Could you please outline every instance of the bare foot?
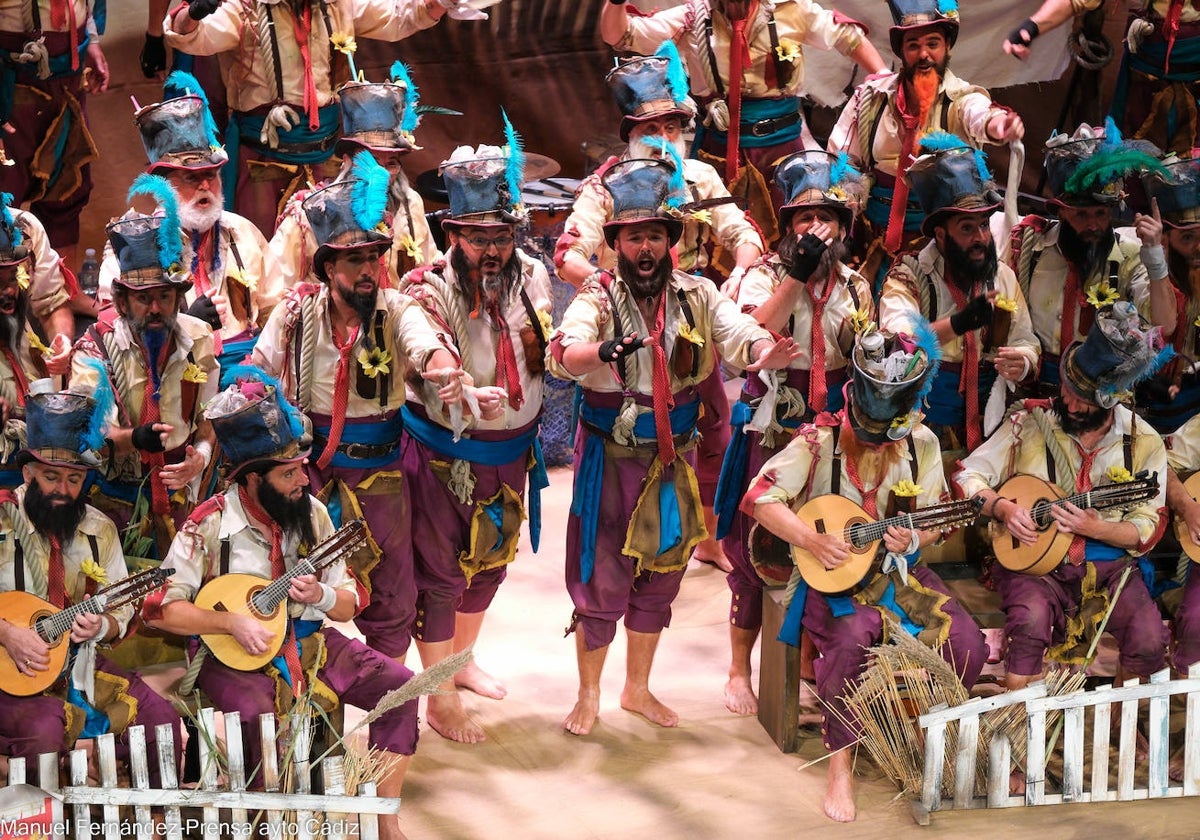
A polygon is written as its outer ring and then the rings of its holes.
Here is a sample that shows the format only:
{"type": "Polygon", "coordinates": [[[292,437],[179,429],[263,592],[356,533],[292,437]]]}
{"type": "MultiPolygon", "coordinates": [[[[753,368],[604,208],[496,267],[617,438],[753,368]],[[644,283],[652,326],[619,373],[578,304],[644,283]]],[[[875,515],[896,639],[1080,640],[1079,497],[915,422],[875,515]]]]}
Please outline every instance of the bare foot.
{"type": "Polygon", "coordinates": [[[758,699],[752,687],[751,681],[748,676],[731,676],[725,686],[724,695],[726,708],[731,712],[738,715],[756,715],[758,710],[758,699]]]}
{"type": "Polygon", "coordinates": [[[1020,796],[1025,794],[1026,788],[1026,778],[1024,772],[1020,770],[1014,770],[1010,773],[1009,792],[1011,796],[1020,796]]]}
{"type": "Polygon", "coordinates": [[[465,688],[481,696],[493,699],[503,699],[507,693],[505,685],[496,678],[484,671],[472,660],[455,675],[454,679],[456,687],[465,688]]]}
{"type": "Polygon", "coordinates": [[[582,689],[579,694],[579,699],[572,710],[563,722],[563,728],[568,732],[575,735],[588,735],[598,717],[599,703],[599,692],[586,692],[582,689]]]}
{"type": "Polygon", "coordinates": [[[646,689],[631,689],[627,687],[622,692],[620,704],[623,709],[642,715],[651,722],[664,727],[674,727],[678,725],[678,715],[668,707],[663,704],[646,689]]]}
{"type": "Polygon", "coordinates": [[[426,715],[430,727],[442,737],[461,743],[478,743],[486,740],[486,735],[483,729],[469,717],[456,693],[448,695],[430,695],[428,699],[426,715]]]}
{"type": "Polygon", "coordinates": [[[717,540],[710,538],[699,543],[694,549],[693,556],[697,561],[714,567],[726,573],[733,572],[733,566],[726,556],[720,544],[717,540]]]}
{"type": "Polygon", "coordinates": [[[839,822],[850,822],[856,820],[856,807],[854,802],[853,779],[853,772],[850,761],[851,757],[849,750],[842,750],[830,756],[827,787],[823,803],[823,810],[830,819],[839,822]]]}
{"type": "Polygon", "coordinates": [[[1169,762],[1169,777],[1172,782],[1181,782],[1184,780],[1185,762],[1184,749],[1181,747],[1174,752],[1170,757],[1169,762]]]}

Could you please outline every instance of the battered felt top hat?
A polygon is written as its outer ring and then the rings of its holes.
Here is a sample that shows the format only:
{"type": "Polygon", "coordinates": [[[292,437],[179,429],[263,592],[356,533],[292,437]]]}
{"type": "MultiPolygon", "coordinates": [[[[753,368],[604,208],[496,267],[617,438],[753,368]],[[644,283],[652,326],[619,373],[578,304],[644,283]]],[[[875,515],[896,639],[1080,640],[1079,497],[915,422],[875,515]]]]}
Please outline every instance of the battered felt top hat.
{"type": "Polygon", "coordinates": [[[914,335],[888,333],[876,330],[858,335],[851,356],[852,372],[850,410],[850,421],[857,435],[866,442],[876,444],[904,439],[920,417],[916,408],[930,390],[941,360],[940,345],[935,334],[927,321],[921,318],[914,329],[914,335]]]}
{"type": "Polygon", "coordinates": [[[948,45],[952,48],[957,39],[959,28],[959,12],[956,0],[887,0],[895,25],[889,29],[890,45],[895,55],[900,56],[903,51],[903,39],[906,32],[936,25],[944,31],[948,45]]]}
{"type": "Polygon", "coordinates": [[[688,96],[688,80],[674,42],[667,39],[652,56],[638,57],[623,61],[607,75],[606,80],[623,115],[620,130],[621,141],[628,142],[630,132],[636,124],[654,119],[677,117],[686,125],[694,116],[688,96]]]}
{"type": "Polygon", "coordinates": [[[141,108],[135,113],[135,122],[149,161],[146,171],[159,174],[165,169],[205,170],[219,168],[229,158],[217,139],[215,126],[205,94],[198,81],[187,73],[176,71],[169,76],[164,88],[164,101],[141,108]]]}
{"type": "Polygon", "coordinates": [[[227,476],[232,479],[248,468],[265,464],[274,465],[301,461],[311,453],[311,435],[305,427],[303,416],[283,397],[278,382],[255,365],[235,366],[223,374],[221,382],[229,384],[211,400],[205,410],[205,417],[210,420],[229,470],[227,476]]]}
{"type": "Polygon", "coordinates": [[[112,222],[106,228],[109,242],[118,261],[120,270],[112,283],[131,290],[144,289],[161,286],[170,286],[184,292],[192,287],[190,275],[181,264],[182,238],[175,191],[158,175],[142,174],[134,182],[128,195],[129,201],[140,195],[153,197],[159,203],[159,212],[149,216],[138,215],[112,222]]]}
{"type": "Polygon", "coordinates": [[[30,253],[23,228],[17,224],[12,212],[14,201],[13,195],[9,193],[0,193],[0,267],[7,267],[19,264],[29,257],[30,253]]]}
{"type": "Polygon", "coordinates": [[[506,143],[504,147],[481,145],[476,149],[470,146],[459,146],[439,168],[446,186],[450,213],[442,222],[443,229],[468,226],[493,226],[523,224],[526,220],[526,214],[520,203],[525,160],[522,143],[506,114],[502,112],[506,143]]]}
{"type": "Polygon", "coordinates": [[[1142,177],[1148,195],[1156,199],[1164,225],[1173,228],[1200,228],[1200,158],[1176,159],[1170,157],[1162,161],[1168,174],[1150,173],[1142,177]]]}
{"type": "Polygon", "coordinates": [[[421,149],[415,143],[412,133],[419,121],[417,89],[410,76],[407,67],[400,62],[394,62],[389,82],[376,83],[351,81],[338,90],[342,122],[342,135],[337,142],[335,149],[338,154],[351,154],[363,148],[383,152],[408,152],[421,149]]]}
{"type": "Polygon", "coordinates": [[[651,221],[665,224],[672,246],[677,242],[683,232],[683,223],[676,211],[683,199],[682,174],[674,164],[660,160],[636,158],[619,162],[608,169],[602,177],[602,183],[612,197],[612,215],[603,227],[607,244],[613,248],[618,232],[622,227],[651,221]]]}
{"type": "Polygon", "coordinates": [[[804,207],[828,207],[838,214],[844,233],[851,229],[855,216],[861,208],[865,191],[861,173],[849,165],[846,153],[835,155],[822,151],[807,150],[794,153],[781,160],[775,171],[774,182],[786,198],[779,212],[780,226],[785,230],[790,229],[791,219],[797,210],[804,207]]]}
{"type": "Polygon", "coordinates": [[[1111,408],[1133,390],[1134,386],[1150,377],[1175,354],[1173,348],[1164,343],[1160,328],[1151,326],[1140,318],[1134,305],[1127,301],[1118,301],[1109,308],[1099,311],[1085,340],[1072,343],[1063,356],[1061,366],[1063,380],[1082,397],[1105,409],[1111,408]]]}
{"type": "Polygon", "coordinates": [[[1071,136],[1054,132],[1046,143],[1044,164],[1046,169],[1047,186],[1053,196],[1051,203],[1069,206],[1116,205],[1123,197],[1122,187],[1126,176],[1135,171],[1151,171],[1165,174],[1165,169],[1157,159],[1159,154],[1157,148],[1147,141],[1124,141],[1112,118],[1108,118],[1103,129],[1082,124],[1071,136]]]}
{"type": "Polygon", "coordinates": [[[385,218],[390,175],[366,150],[355,155],[350,177],[313,192],[301,203],[318,246],[313,258],[313,271],[322,281],[329,282],[324,263],[333,256],[331,252],[392,243],[392,233],[385,218]]]}
{"type": "MultiPolygon", "coordinates": [[[[101,462],[97,454],[105,445],[103,430],[108,410],[114,402],[105,376],[101,376],[95,397],[70,391],[55,392],[50,378],[32,381],[25,405],[26,446],[16,457],[16,465],[23,465],[33,460],[52,466],[88,469],[99,467],[101,462]]],[[[84,361],[103,372],[102,363],[94,359],[84,361]]]]}
{"type": "Polygon", "coordinates": [[[920,203],[925,216],[921,228],[923,235],[932,236],[934,227],[942,223],[947,216],[958,213],[989,214],[1001,206],[1002,200],[984,161],[984,155],[953,134],[934,132],[921,139],[922,154],[913,161],[906,171],[905,178],[920,203]]]}

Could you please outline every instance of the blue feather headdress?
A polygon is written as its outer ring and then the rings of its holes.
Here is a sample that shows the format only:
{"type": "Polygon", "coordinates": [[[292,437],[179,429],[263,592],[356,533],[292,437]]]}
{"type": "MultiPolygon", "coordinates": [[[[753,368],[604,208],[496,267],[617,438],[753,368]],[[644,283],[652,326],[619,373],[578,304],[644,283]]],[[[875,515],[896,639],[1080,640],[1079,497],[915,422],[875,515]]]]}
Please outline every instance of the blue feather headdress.
{"type": "Polygon", "coordinates": [[[502,115],[505,139],[507,150],[505,176],[509,194],[514,205],[520,203],[521,185],[524,177],[525,159],[522,141],[509,119],[506,112],[502,108],[502,115]]]}
{"type": "Polygon", "coordinates": [[[1106,118],[1104,137],[1094,153],[1079,163],[1064,184],[1065,192],[1078,195],[1099,192],[1135,172],[1153,172],[1165,178],[1169,177],[1168,172],[1159,159],[1157,148],[1146,141],[1134,140],[1124,140],[1112,117],[1106,118]]]}
{"type": "Polygon", "coordinates": [[[971,147],[966,141],[954,134],[942,131],[934,131],[926,134],[920,139],[919,148],[931,153],[944,150],[961,149],[970,149],[974,155],[977,169],[982,182],[986,184],[994,179],[986,164],[986,154],[982,150],[971,147]]]}
{"type": "Polygon", "coordinates": [[[237,365],[222,370],[220,381],[221,390],[225,390],[239,381],[258,381],[275,390],[280,407],[285,411],[293,437],[300,438],[307,434],[300,413],[284,396],[284,391],[278,380],[256,365],[237,365]]]}
{"type": "Polygon", "coordinates": [[[416,128],[420,122],[419,105],[419,91],[410,74],[408,67],[400,61],[395,61],[392,66],[390,74],[392,81],[403,85],[405,89],[404,114],[400,128],[402,132],[411,134],[416,128]]]}
{"type": "Polygon", "coordinates": [[[177,195],[168,182],[160,176],[143,173],[136,178],[127,194],[127,201],[132,202],[136,196],[148,196],[154,198],[163,212],[163,219],[158,229],[157,236],[160,265],[166,271],[180,263],[182,247],[177,195]]]}
{"type": "Polygon", "coordinates": [[[942,357],[941,344],[930,322],[923,317],[918,317],[913,326],[913,338],[918,351],[923,353],[928,360],[929,368],[925,382],[922,388],[918,393],[915,404],[919,406],[932,389],[942,357]]]}
{"type": "Polygon", "coordinates": [[[210,104],[203,88],[195,77],[183,71],[177,70],[171,73],[164,84],[163,93],[163,100],[167,101],[189,95],[197,96],[203,104],[204,124],[207,142],[212,147],[220,146],[217,134],[217,127],[211,112],[210,104]]]}
{"type": "Polygon", "coordinates": [[[99,451],[106,447],[105,432],[108,417],[115,404],[115,397],[109,377],[109,373],[104,363],[96,358],[80,354],[78,358],[81,364],[93,370],[97,383],[92,396],[94,403],[88,428],[81,441],[79,452],[88,450],[99,451]]]}
{"type": "Polygon", "coordinates": [[[6,229],[11,231],[11,246],[14,247],[21,245],[23,238],[23,232],[20,226],[16,225],[11,209],[14,202],[14,196],[10,193],[5,192],[0,194],[0,205],[2,205],[2,211],[3,223],[6,229]]]}
{"type": "Polygon", "coordinates": [[[662,43],[653,55],[667,60],[667,84],[673,101],[677,104],[682,104],[687,100],[689,89],[689,82],[677,48],[674,42],[669,39],[662,43]]]}
{"type": "Polygon", "coordinates": [[[662,136],[651,136],[643,139],[647,146],[660,151],[672,162],[673,172],[668,184],[669,192],[665,205],[674,209],[678,209],[682,206],[687,195],[686,186],[683,173],[684,169],[684,160],[673,142],[662,136]]]}
{"type": "Polygon", "coordinates": [[[384,220],[391,174],[377,162],[370,152],[363,150],[354,155],[351,175],[356,181],[351,190],[351,205],[355,220],[363,230],[369,231],[374,229],[384,220]]]}

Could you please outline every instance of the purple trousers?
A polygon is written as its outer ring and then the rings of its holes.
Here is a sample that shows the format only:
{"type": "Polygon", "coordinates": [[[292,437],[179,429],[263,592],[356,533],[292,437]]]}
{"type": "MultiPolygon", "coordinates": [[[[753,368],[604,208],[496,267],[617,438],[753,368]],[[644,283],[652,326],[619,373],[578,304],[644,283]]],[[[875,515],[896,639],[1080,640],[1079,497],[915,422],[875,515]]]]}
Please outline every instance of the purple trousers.
{"type": "MultiPolygon", "coordinates": [[[[412,672],[403,665],[330,627],[320,630],[324,637],[328,658],[317,674],[342,701],[369,712],[387,692],[398,688],[411,678],[412,672]]],[[[219,711],[240,713],[245,765],[248,770],[255,769],[253,779],[247,779],[251,788],[261,785],[259,771],[262,761],[259,715],[275,713],[276,680],[261,671],[244,672],[229,668],[210,654],[205,659],[196,682],[219,711]]],[[[414,754],[418,736],[417,703],[415,699],[384,714],[369,726],[368,746],[404,755],[414,754]]]]}
{"type": "MultiPolygon", "coordinates": [[[[642,633],[657,633],[670,624],[672,602],[678,593],[684,571],[635,573],[635,559],[623,553],[628,524],[654,456],[648,455],[605,459],[593,574],[589,581],[583,583],[581,565],[581,519],[572,512],[568,520],[565,568],[566,586],[574,604],[573,622],[583,633],[587,651],[610,645],[615,635],[617,620],[624,616],[625,628],[642,633]]],[[[574,465],[578,475],[584,446],[591,433],[581,426],[577,434],[574,465]]]]}
{"type": "MultiPolygon", "coordinates": [[[[1085,573],[1084,566],[1061,565],[1051,573],[1040,576],[1030,576],[1009,571],[996,564],[996,579],[1006,617],[1005,632],[1008,642],[1006,665],[1008,672],[1020,675],[1040,674],[1047,648],[1062,641],[1067,616],[1076,614],[1080,604],[1080,586],[1085,573]]],[[[1105,629],[1118,640],[1120,664],[1125,671],[1144,678],[1164,667],[1168,635],[1158,610],[1135,566],[1117,601],[1105,629]]],[[[1097,588],[1114,592],[1128,560],[1094,562],[1097,588]]]]}
{"type": "Polygon", "coordinates": [[[1176,669],[1184,671],[1200,659],[1200,574],[1194,566],[1189,566],[1181,604],[1176,614],[1174,627],[1175,647],[1171,663],[1176,669]]]}
{"type": "Polygon", "coordinates": [[[695,468],[702,501],[707,506],[711,506],[714,500],[722,463],[730,440],[730,407],[719,362],[709,376],[698,384],[697,388],[703,409],[696,426],[701,437],[696,449],[695,468]]]}
{"type": "MultiPolygon", "coordinates": [[[[867,665],[867,647],[879,644],[882,638],[882,618],[878,610],[855,603],[853,615],[834,617],[824,596],[810,589],[802,621],[804,629],[809,633],[820,656],[814,662],[817,692],[822,702],[824,744],[828,750],[838,750],[853,743],[859,738],[859,727],[850,721],[850,713],[842,697],[867,665]]],[[[950,617],[949,638],[939,652],[969,689],[975,683],[986,661],[987,646],[983,635],[973,617],[952,597],[942,608],[950,617]]],[[[928,588],[945,594],[949,593],[941,578],[928,567],[909,568],[909,575],[928,588]]]]}
{"type": "MultiPolygon", "coordinates": [[[[476,512],[476,501],[463,505],[429,466],[431,461],[446,458],[405,433],[401,441],[401,456],[406,484],[413,499],[413,532],[421,536],[413,545],[415,579],[417,592],[417,616],[414,635],[419,641],[436,642],[452,638],[455,630],[455,612],[480,613],[488,608],[506,574],[506,566],[479,572],[468,583],[459,563],[459,554],[469,549],[472,521],[476,512]]],[[[504,484],[513,488],[524,501],[528,460],[528,451],[502,467],[471,462],[471,468],[476,480],[474,500],[484,501],[496,495],[504,484]]],[[[472,437],[477,441],[513,436],[512,432],[489,433],[479,432],[472,437]]]]}
{"type": "MultiPolygon", "coordinates": [[[[731,592],[729,622],[737,628],[759,630],[762,624],[762,600],[764,584],[751,562],[748,549],[750,528],[756,523],[739,509],[734,512],[730,530],[722,540],[722,547],[734,570],[727,575],[727,583],[731,592]]],[[[768,450],[761,446],[762,434],[758,432],[748,432],[747,470],[740,480],[740,487],[743,492],[766,461],[786,447],[787,440],[768,450]]]]}
{"type": "MultiPolygon", "coordinates": [[[[62,751],[67,715],[61,698],[44,694],[27,697],[11,696],[0,691],[0,754],[26,758],[28,768],[36,768],[37,756],[42,753],[62,751]]],[[[144,725],[151,786],[161,786],[157,751],[156,726],[167,723],[173,728],[174,765],[178,771],[182,749],[181,719],[169,701],[158,695],[138,675],[123,670],[98,654],[96,670],[128,680],[130,686],[128,692],[137,702],[137,713],[130,725],[144,725]]],[[[118,757],[128,758],[128,730],[116,737],[118,757]]]]}

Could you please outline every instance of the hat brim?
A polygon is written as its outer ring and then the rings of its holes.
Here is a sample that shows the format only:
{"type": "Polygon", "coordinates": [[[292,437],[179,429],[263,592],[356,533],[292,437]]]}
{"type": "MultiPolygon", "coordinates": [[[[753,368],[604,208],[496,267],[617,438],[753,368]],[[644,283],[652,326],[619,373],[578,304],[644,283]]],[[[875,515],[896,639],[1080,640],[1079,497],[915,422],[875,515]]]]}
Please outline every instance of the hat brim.
{"type": "Polygon", "coordinates": [[[131,281],[119,275],[112,279],[113,286],[119,286],[129,291],[137,291],[162,287],[174,288],[184,294],[194,286],[190,278],[185,281],[172,282],[168,278],[158,282],[143,282],[131,281]]]}
{"type": "Polygon", "coordinates": [[[680,108],[647,113],[635,116],[627,115],[622,118],[619,130],[619,134],[622,141],[627,143],[634,126],[646,122],[676,117],[680,119],[685,128],[690,123],[693,117],[692,112],[680,108]]]}
{"type": "Polygon", "coordinates": [[[948,47],[953,48],[957,39],[960,25],[955,21],[945,19],[928,21],[902,26],[892,26],[889,30],[890,44],[894,54],[898,57],[902,57],[903,51],[903,39],[906,33],[929,28],[940,28],[945,30],[945,35],[948,47]]]}
{"type": "Polygon", "coordinates": [[[84,470],[98,469],[101,463],[89,464],[82,461],[82,453],[72,453],[67,450],[59,448],[33,450],[25,449],[18,452],[14,458],[15,465],[19,468],[33,462],[40,463],[47,466],[84,470]]]}
{"type": "Polygon", "coordinates": [[[375,231],[368,231],[369,240],[345,244],[327,244],[319,246],[313,256],[312,267],[313,273],[323,282],[328,283],[329,279],[324,269],[324,262],[338,253],[359,249],[384,245],[390,248],[393,236],[375,231]]]}
{"type": "Polygon", "coordinates": [[[978,208],[959,208],[953,207],[940,209],[929,215],[922,221],[921,228],[922,234],[928,237],[933,237],[935,227],[943,223],[945,219],[955,215],[990,215],[1002,207],[1002,203],[994,203],[978,208]]]}
{"type": "Polygon", "coordinates": [[[494,227],[500,227],[519,226],[525,223],[525,218],[506,211],[476,214],[474,217],[470,214],[457,217],[449,217],[441,220],[441,227],[445,232],[454,228],[479,227],[485,228],[494,227]]]}
{"type": "Polygon", "coordinates": [[[161,175],[173,171],[199,172],[206,171],[216,174],[224,167],[225,163],[221,162],[204,161],[193,164],[175,162],[163,159],[148,165],[146,169],[146,173],[161,175]]]}
{"type": "Polygon", "coordinates": [[[225,473],[226,480],[232,481],[245,472],[252,468],[267,465],[271,467],[302,462],[311,456],[311,447],[301,449],[298,455],[287,457],[273,457],[255,458],[232,467],[225,473]]]}
{"type": "Polygon", "coordinates": [[[401,140],[402,145],[391,145],[383,143],[372,143],[352,137],[342,135],[335,144],[334,151],[336,155],[352,155],[364,150],[386,154],[393,153],[407,154],[415,151],[419,151],[424,148],[401,140]]]}
{"type": "Polygon", "coordinates": [[[779,218],[781,233],[786,233],[790,231],[792,218],[798,210],[806,208],[824,208],[833,211],[838,217],[843,229],[843,236],[848,235],[853,226],[855,215],[854,211],[846,205],[831,201],[823,201],[819,202],[799,202],[782,206],[779,212],[779,218]]]}
{"type": "Polygon", "coordinates": [[[1097,398],[1099,383],[1094,382],[1085,376],[1074,363],[1074,359],[1079,350],[1083,347],[1084,341],[1074,341],[1067,349],[1061,358],[1059,368],[1060,382],[1070,388],[1073,393],[1081,399],[1094,405],[1102,407],[1097,398]]]}
{"type": "Polygon", "coordinates": [[[604,224],[603,229],[606,242],[610,248],[615,249],[615,242],[620,229],[634,225],[653,223],[663,224],[667,228],[671,246],[677,244],[682,235],[683,229],[683,224],[681,220],[668,217],[645,217],[641,218],[610,221],[604,224]]]}

